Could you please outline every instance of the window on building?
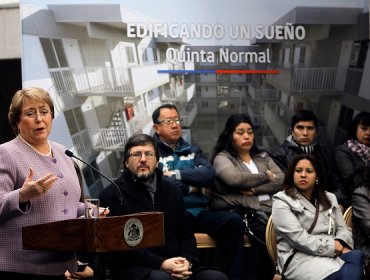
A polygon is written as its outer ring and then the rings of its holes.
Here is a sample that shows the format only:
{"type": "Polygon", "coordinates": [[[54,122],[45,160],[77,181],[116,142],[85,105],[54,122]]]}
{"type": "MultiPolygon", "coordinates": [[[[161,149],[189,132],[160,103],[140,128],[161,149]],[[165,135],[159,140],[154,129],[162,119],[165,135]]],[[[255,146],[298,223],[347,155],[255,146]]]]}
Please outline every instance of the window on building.
{"type": "Polygon", "coordinates": [[[40,38],[41,45],[49,68],[56,68],[58,67],[58,63],[51,40],[49,39],[44,38],[40,38]]]}
{"type": "Polygon", "coordinates": [[[126,53],[127,57],[128,63],[135,63],[135,57],[134,50],[132,46],[125,46],[126,53]]]}
{"type": "Polygon", "coordinates": [[[147,49],[143,48],[142,49],[142,60],[144,64],[148,63],[148,56],[147,51],[150,51],[150,48],[147,49]]]}
{"type": "Polygon", "coordinates": [[[154,62],[159,62],[157,50],[158,49],[154,48],[152,49],[153,53],[153,58],[154,62]]]}
{"type": "Polygon", "coordinates": [[[64,113],[69,131],[71,135],[73,135],[86,128],[86,126],[81,109],[82,108],[78,107],[73,109],[65,111],[64,113]]]}
{"type": "Polygon", "coordinates": [[[148,98],[148,102],[151,103],[155,100],[156,96],[157,95],[155,95],[153,90],[148,91],[148,95],[147,93],[148,98]]]}
{"type": "Polygon", "coordinates": [[[305,63],[305,57],[306,49],[305,47],[301,47],[300,49],[299,58],[299,64],[302,65],[305,63]]]}
{"type": "Polygon", "coordinates": [[[342,104],[340,111],[338,122],[338,126],[342,129],[346,131],[348,131],[350,127],[351,122],[354,114],[354,110],[350,108],[343,105],[342,104]]]}
{"type": "Polygon", "coordinates": [[[68,67],[68,65],[63,46],[62,41],[61,39],[44,38],[40,38],[40,42],[46,58],[49,70],[51,68],[59,68],[68,67]]]}
{"type": "Polygon", "coordinates": [[[283,58],[283,63],[284,67],[288,67],[290,66],[291,58],[291,52],[290,48],[286,48],[284,49],[283,58]]]}
{"type": "Polygon", "coordinates": [[[63,45],[62,39],[44,38],[40,38],[40,42],[48,65],[48,67],[51,73],[54,85],[58,93],[68,93],[75,92],[76,90],[75,80],[71,71],[67,71],[68,64],[64,50],[63,45]],[[63,71],[59,70],[64,67],[63,71]]]}

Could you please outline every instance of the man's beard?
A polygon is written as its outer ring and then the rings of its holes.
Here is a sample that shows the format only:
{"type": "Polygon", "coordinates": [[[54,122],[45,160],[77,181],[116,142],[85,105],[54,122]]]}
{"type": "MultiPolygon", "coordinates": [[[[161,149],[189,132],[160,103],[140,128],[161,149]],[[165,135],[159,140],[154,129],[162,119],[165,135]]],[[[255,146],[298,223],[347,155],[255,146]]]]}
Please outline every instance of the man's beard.
{"type": "Polygon", "coordinates": [[[134,174],[134,175],[139,181],[146,182],[151,181],[153,178],[153,173],[148,173],[150,174],[134,174]]]}
{"type": "Polygon", "coordinates": [[[135,173],[130,170],[129,171],[134,179],[135,179],[141,182],[148,182],[152,181],[155,173],[153,172],[154,173],[149,173],[145,174],[141,173],[142,174],[135,173]]]}

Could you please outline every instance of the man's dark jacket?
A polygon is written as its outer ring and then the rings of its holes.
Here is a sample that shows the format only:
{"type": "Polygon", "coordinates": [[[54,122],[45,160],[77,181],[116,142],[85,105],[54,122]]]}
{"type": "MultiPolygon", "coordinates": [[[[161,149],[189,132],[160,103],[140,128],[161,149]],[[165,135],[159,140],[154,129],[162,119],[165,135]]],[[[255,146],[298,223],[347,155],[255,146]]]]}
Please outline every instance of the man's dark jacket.
{"type": "Polygon", "coordinates": [[[194,233],[185,210],[182,195],[179,189],[174,186],[174,180],[163,176],[161,170],[156,170],[157,180],[157,189],[154,200],[154,204],[146,186],[138,180],[134,178],[130,171],[125,170],[122,174],[115,182],[119,187],[123,195],[123,206],[120,208],[120,196],[116,187],[112,185],[103,190],[99,196],[100,200],[101,206],[105,207],[109,206],[111,216],[131,214],[139,212],[159,211],[164,213],[164,220],[165,242],[164,246],[142,249],[137,249],[118,252],[113,253],[110,258],[113,279],[144,279],[153,269],[159,270],[162,262],[168,258],[181,256],[187,258],[193,265],[196,269],[199,263],[194,233]]]}

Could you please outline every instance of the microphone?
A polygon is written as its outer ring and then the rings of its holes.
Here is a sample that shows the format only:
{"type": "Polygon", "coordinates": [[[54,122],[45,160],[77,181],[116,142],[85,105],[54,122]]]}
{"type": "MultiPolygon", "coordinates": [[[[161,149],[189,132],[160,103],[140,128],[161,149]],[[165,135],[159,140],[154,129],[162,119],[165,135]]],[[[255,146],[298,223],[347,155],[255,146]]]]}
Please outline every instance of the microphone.
{"type": "Polygon", "coordinates": [[[74,158],[82,162],[89,167],[94,171],[107,180],[113,185],[115,186],[119,193],[120,206],[118,212],[119,212],[118,214],[119,216],[123,205],[123,196],[121,191],[117,184],[113,181],[103,174],[98,170],[90,164],[84,161],[80,158],[75,156],[74,153],[69,150],[65,150],[65,154],[69,157],[74,158]]]}

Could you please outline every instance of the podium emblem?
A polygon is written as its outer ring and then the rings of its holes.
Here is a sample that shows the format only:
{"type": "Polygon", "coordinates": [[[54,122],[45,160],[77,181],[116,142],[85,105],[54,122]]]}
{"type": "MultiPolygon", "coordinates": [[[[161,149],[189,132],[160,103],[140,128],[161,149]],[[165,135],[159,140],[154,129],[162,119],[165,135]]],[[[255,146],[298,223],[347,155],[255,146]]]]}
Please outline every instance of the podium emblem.
{"type": "Polygon", "coordinates": [[[142,241],[143,235],[143,226],[140,220],[136,218],[130,218],[124,225],[124,230],[123,228],[124,234],[124,241],[130,246],[137,246],[142,241]]]}

